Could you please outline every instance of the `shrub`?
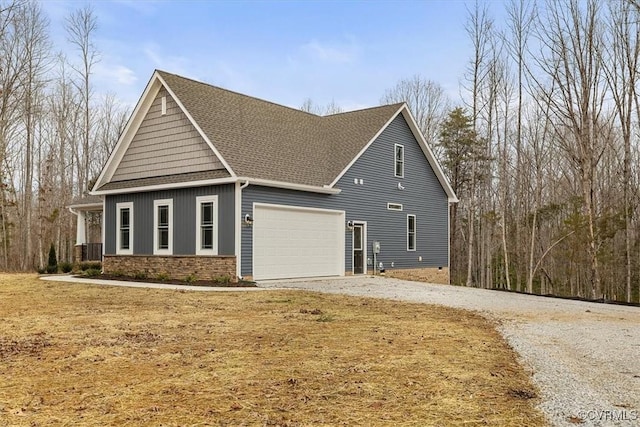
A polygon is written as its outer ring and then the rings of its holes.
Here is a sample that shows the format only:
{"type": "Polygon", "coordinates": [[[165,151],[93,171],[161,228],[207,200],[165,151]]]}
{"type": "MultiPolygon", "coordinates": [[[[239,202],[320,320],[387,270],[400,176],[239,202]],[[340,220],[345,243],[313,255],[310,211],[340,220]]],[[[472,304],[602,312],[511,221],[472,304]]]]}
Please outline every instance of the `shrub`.
{"type": "Polygon", "coordinates": [[[37,270],[38,274],[42,274],[46,273],[46,268],[40,267],[37,270]]]}
{"type": "Polygon", "coordinates": [[[83,262],[79,264],[79,266],[80,270],[85,271],[89,269],[95,269],[102,270],[102,266],[101,262],[83,262]]]}
{"type": "Polygon", "coordinates": [[[115,270],[109,274],[113,275],[111,276],[117,277],[121,277],[125,276],[124,272],[121,270],[115,270]]]}
{"type": "Polygon", "coordinates": [[[59,269],[64,273],[68,273],[72,271],[73,267],[73,266],[71,263],[67,262],[62,262],[58,264],[59,269]]]}
{"type": "Polygon", "coordinates": [[[159,280],[164,282],[165,281],[169,279],[169,275],[165,272],[161,272],[157,274],[156,278],[159,280]]]}
{"type": "Polygon", "coordinates": [[[185,277],[185,282],[190,284],[196,282],[197,280],[197,276],[196,278],[195,274],[192,273],[185,277]]]}
{"type": "Polygon", "coordinates": [[[91,268],[84,270],[84,275],[88,276],[89,277],[94,277],[102,275],[101,274],[101,270],[99,269],[91,268]]]}
{"type": "Polygon", "coordinates": [[[140,280],[144,280],[148,278],[148,275],[146,271],[138,271],[134,273],[134,279],[140,280]]]}
{"type": "Polygon", "coordinates": [[[222,276],[219,276],[214,279],[214,283],[222,285],[226,285],[230,284],[231,280],[231,277],[226,275],[222,276]]]}
{"type": "Polygon", "coordinates": [[[50,247],[48,258],[48,261],[46,269],[47,273],[56,273],[57,271],[57,260],[55,248],[53,242],[50,247]]]}

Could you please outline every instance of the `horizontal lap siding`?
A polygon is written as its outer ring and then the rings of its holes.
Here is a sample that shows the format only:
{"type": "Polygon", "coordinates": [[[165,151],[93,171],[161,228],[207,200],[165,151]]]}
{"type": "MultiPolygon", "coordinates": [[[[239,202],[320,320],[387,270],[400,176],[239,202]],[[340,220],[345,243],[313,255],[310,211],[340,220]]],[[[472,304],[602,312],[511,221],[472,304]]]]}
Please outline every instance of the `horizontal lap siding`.
{"type": "MultiPolygon", "coordinates": [[[[196,209],[196,196],[218,195],[218,255],[235,255],[234,225],[235,213],[235,185],[222,185],[220,186],[210,186],[123,195],[107,196],[105,218],[106,230],[116,230],[116,204],[123,202],[134,202],[134,254],[153,254],[153,200],[173,199],[173,255],[195,255],[196,209]]],[[[115,254],[116,231],[107,233],[105,244],[105,254],[115,254]]]]}
{"type": "MultiPolygon", "coordinates": [[[[381,241],[381,252],[378,258],[388,269],[394,262],[394,268],[448,267],[448,203],[447,196],[403,117],[399,115],[337,183],[336,187],[343,191],[337,195],[326,195],[256,186],[250,186],[243,190],[242,201],[242,215],[252,212],[253,203],[257,202],[340,210],[346,211],[346,221],[367,221],[367,257],[372,257],[372,241],[381,241]],[[416,215],[417,229],[417,251],[407,251],[406,230],[407,213],[416,215]],[[394,178],[394,144],[402,144],[405,148],[405,178],[394,178]],[[403,203],[403,211],[387,211],[387,203],[403,203]],[[354,184],[354,179],[363,180],[364,185],[354,184]],[[404,190],[398,190],[398,183],[402,184],[404,190]]],[[[242,275],[250,275],[252,267],[252,227],[242,226],[242,275]]],[[[345,230],[345,270],[352,271],[352,232],[345,230]]]]}
{"type": "Polygon", "coordinates": [[[223,166],[198,132],[167,91],[163,87],[157,95],[113,176],[112,181],[118,181],[136,179],[167,175],[223,169],[223,166]],[[161,98],[166,96],[167,110],[165,115],[161,115],[161,98]]]}

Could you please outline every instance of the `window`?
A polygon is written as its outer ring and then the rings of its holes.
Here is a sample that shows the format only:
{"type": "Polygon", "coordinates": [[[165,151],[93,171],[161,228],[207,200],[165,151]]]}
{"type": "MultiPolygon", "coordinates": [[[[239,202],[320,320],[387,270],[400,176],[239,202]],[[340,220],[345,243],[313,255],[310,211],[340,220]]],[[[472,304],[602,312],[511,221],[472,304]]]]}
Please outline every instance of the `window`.
{"type": "Polygon", "coordinates": [[[407,251],[416,251],[416,215],[407,215],[407,251]]]}
{"type": "Polygon", "coordinates": [[[217,200],[218,196],[202,196],[196,198],[196,255],[217,255],[218,249],[218,215],[217,200]]]}
{"type": "Polygon", "coordinates": [[[403,206],[402,204],[394,203],[387,203],[387,209],[390,210],[401,211],[403,210],[403,206]]]}
{"type": "Polygon", "coordinates": [[[395,177],[404,178],[404,145],[395,144],[395,177]]]}
{"type": "Polygon", "coordinates": [[[163,200],[154,200],[154,254],[163,255],[171,255],[173,246],[173,215],[172,211],[173,205],[172,199],[167,199],[163,200]]]}
{"type": "Polygon", "coordinates": [[[127,202],[125,203],[117,203],[116,206],[116,254],[133,254],[133,202],[127,202]]]}

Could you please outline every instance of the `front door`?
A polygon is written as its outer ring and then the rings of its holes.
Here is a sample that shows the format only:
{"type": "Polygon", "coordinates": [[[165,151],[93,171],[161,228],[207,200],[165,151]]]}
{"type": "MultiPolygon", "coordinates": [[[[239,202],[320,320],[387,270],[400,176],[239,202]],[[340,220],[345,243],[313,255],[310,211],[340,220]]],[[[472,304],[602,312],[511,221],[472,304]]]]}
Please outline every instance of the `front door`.
{"type": "Polygon", "coordinates": [[[364,224],[354,224],[353,229],[353,274],[364,274],[364,244],[364,224]]]}

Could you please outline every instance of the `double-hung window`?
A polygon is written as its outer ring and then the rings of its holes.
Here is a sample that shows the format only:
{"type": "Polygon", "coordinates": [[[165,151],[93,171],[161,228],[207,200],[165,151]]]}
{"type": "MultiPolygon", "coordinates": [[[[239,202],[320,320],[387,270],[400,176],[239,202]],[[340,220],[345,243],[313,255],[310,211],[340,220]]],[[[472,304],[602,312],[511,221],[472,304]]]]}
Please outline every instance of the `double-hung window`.
{"type": "Polygon", "coordinates": [[[173,252],[173,199],[165,199],[163,200],[154,200],[154,254],[159,255],[171,255],[173,252]]]}
{"type": "Polygon", "coordinates": [[[402,178],[404,177],[404,146],[399,144],[394,144],[395,168],[395,177],[402,178]]]}
{"type": "Polygon", "coordinates": [[[407,215],[407,251],[416,251],[416,215],[407,215]]]}
{"type": "Polygon", "coordinates": [[[125,202],[123,203],[116,203],[116,254],[123,254],[121,255],[133,254],[133,202],[125,202]]]}
{"type": "Polygon", "coordinates": [[[218,196],[202,196],[196,198],[196,255],[218,255],[218,196]]]}

